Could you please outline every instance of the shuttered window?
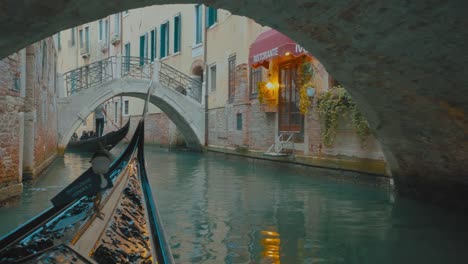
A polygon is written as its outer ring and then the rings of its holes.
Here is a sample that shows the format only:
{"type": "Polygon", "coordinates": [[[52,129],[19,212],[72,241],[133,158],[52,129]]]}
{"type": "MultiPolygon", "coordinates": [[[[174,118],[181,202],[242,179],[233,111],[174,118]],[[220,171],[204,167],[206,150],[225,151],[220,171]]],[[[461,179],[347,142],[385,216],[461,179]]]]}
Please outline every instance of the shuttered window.
{"type": "Polygon", "coordinates": [[[180,52],[181,50],[181,16],[179,15],[174,18],[174,53],[180,52]]]}
{"type": "Polygon", "coordinates": [[[202,6],[200,5],[196,5],[195,8],[195,44],[199,44],[202,43],[202,6]]]}
{"type": "Polygon", "coordinates": [[[232,56],[228,59],[228,97],[229,103],[232,103],[234,99],[235,89],[235,77],[236,59],[236,55],[232,56]]]}
{"type": "Polygon", "coordinates": [[[153,30],[151,30],[150,35],[150,42],[151,40],[150,48],[151,52],[150,53],[150,58],[153,62],[156,57],[156,29],[153,30]]]}
{"type": "Polygon", "coordinates": [[[206,27],[208,28],[215,24],[217,21],[217,9],[211,7],[207,7],[206,10],[206,27]]]}
{"type": "Polygon", "coordinates": [[[163,58],[167,56],[168,56],[169,42],[169,22],[165,22],[167,23],[162,24],[160,28],[160,57],[163,58]]]}

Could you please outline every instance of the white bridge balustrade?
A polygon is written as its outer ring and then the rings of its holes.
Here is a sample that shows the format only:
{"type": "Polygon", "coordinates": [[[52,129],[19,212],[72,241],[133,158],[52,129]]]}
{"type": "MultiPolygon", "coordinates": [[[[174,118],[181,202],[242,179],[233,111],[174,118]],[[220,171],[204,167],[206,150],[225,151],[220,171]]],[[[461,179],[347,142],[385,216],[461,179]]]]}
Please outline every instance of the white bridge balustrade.
{"type": "Polygon", "coordinates": [[[62,87],[62,93],[58,101],[58,119],[59,149],[64,150],[74,132],[86,118],[96,107],[115,96],[130,96],[144,99],[148,90],[151,80],[153,80],[153,92],[150,97],[150,102],[159,107],[180,130],[186,141],[188,147],[193,150],[200,150],[204,140],[204,108],[201,103],[202,93],[202,84],[172,67],[159,61],[151,61],[137,57],[124,57],[113,56],[73,70],[66,73],[62,76],[65,87],[62,87]]]}

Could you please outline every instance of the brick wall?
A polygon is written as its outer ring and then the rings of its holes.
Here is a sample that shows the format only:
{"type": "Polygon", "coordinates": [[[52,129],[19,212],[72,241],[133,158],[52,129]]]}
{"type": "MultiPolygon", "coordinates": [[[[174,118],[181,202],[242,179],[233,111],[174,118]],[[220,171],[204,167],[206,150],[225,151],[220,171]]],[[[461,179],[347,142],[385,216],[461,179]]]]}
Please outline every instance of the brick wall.
{"type": "Polygon", "coordinates": [[[261,104],[255,98],[251,98],[250,91],[248,74],[249,70],[248,65],[244,63],[236,66],[235,92],[233,102],[224,107],[211,109],[209,111],[209,145],[233,147],[237,147],[241,146],[256,150],[265,150],[274,142],[275,134],[275,113],[265,113],[261,104]],[[237,131],[237,114],[242,114],[242,129],[237,131]]]}
{"type": "Polygon", "coordinates": [[[56,59],[54,44],[52,38],[47,38],[5,58],[0,61],[0,195],[0,201],[21,193],[24,176],[28,178],[36,176],[50,164],[57,152],[57,120],[55,99],[56,59]]]}
{"type": "MultiPolygon", "coordinates": [[[[249,83],[249,69],[247,64],[236,65],[235,91],[232,103],[227,103],[225,107],[214,108],[209,110],[209,132],[208,141],[209,145],[234,148],[245,147],[251,150],[265,151],[275,142],[277,113],[268,113],[264,111],[264,105],[260,104],[257,99],[250,96],[249,83]],[[242,130],[237,130],[237,114],[242,114],[242,130]]],[[[343,158],[350,158],[384,160],[383,153],[376,139],[371,136],[367,139],[366,144],[362,145],[350,123],[350,119],[342,119],[338,128],[335,143],[331,146],[326,147],[321,140],[321,130],[322,124],[313,106],[305,117],[304,142],[296,143],[294,153],[314,157],[322,157],[331,156],[343,158]]],[[[313,58],[311,62],[316,72],[314,79],[318,92],[328,91],[328,73],[318,60],[313,58]]],[[[220,89],[227,89],[227,85],[220,89]]]]}
{"type": "Polygon", "coordinates": [[[20,95],[19,86],[19,76],[21,73],[21,57],[19,52],[11,55],[0,61],[0,188],[13,184],[20,183],[22,177],[19,177],[21,161],[20,140],[20,129],[22,120],[20,114],[23,108],[24,100],[20,95]]]}

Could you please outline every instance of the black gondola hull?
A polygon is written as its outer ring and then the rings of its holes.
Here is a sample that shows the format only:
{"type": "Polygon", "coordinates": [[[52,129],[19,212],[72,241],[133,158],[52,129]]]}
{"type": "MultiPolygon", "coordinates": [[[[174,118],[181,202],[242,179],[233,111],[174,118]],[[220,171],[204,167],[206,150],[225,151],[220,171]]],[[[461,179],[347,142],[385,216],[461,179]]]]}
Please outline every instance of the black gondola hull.
{"type": "Polygon", "coordinates": [[[67,146],[67,151],[86,152],[96,152],[100,144],[108,150],[112,149],[116,145],[126,136],[129,130],[130,122],[129,120],[125,126],[120,129],[116,131],[113,131],[101,137],[93,138],[82,140],[70,141],[67,146]]]}

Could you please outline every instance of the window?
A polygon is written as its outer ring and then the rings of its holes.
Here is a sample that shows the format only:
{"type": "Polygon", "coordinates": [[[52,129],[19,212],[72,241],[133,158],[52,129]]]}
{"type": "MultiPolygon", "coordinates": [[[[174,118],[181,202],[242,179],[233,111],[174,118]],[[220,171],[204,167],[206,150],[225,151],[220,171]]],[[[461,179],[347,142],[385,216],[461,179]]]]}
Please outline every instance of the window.
{"type": "Polygon", "coordinates": [[[114,123],[117,123],[118,115],[118,102],[115,102],[114,105],[115,106],[114,111],[114,123]]]}
{"type": "Polygon", "coordinates": [[[177,15],[179,16],[174,17],[174,53],[180,52],[181,50],[181,15],[177,15]]]}
{"type": "Polygon", "coordinates": [[[216,91],[216,65],[214,65],[210,67],[209,76],[210,74],[210,83],[211,91],[216,91]]]}
{"type": "Polygon", "coordinates": [[[147,40],[147,33],[143,34],[145,35],[140,36],[140,66],[144,65],[146,63],[147,53],[148,55],[147,40]]]}
{"type": "Polygon", "coordinates": [[[154,30],[151,30],[150,34],[150,38],[151,42],[150,49],[151,50],[150,55],[151,61],[155,61],[154,60],[157,56],[156,42],[157,38],[156,36],[157,32],[155,28],[154,30]]]}
{"type": "Polygon", "coordinates": [[[103,19],[99,20],[99,40],[102,40],[103,38],[103,20],[101,20],[103,19]]]}
{"type": "Polygon", "coordinates": [[[254,96],[258,94],[258,83],[262,81],[263,74],[262,67],[255,68],[251,67],[250,70],[250,95],[254,95],[254,96]]]}
{"type": "Polygon", "coordinates": [[[126,43],[128,44],[125,44],[124,49],[125,54],[124,71],[126,73],[128,73],[130,68],[130,55],[131,57],[130,48],[130,43],[126,43]]]}
{"type": "Polygon", "coordinates": [[[129,115],[129,102],[130,101],[126,100],[124,102],[124,115],[129,115]]]}
{"type": "Polygon", "coordinates": [[[90,43],[89,42],[89,27],[85,27],[85,47],[88,52],[89,52],[90,43]]]}
{"type": "Polygon", "coordinates": [[[81,29],[80,28],[79,32],[80,48],[83,48],[84,47],[84,43],[83,30],[81,29]]]}
{"type": "Polygon", "coordinates": [[[202,6],[200,5],[196,5],[195,8],[195,44],[199,44],[202,43],[202,6]]]}
{"type": "Polygon", "coordinates": [[[208,28],[215,24],[217,21],[217,9],[211,7],[207,7],[206,10],[206,14],[205,12],[206,18],[206,27],[208,28]]]}
{"type": "Polygon", "coordinates": [[[169,22],[165,22],[167,23],[162,24],[160,28],[160,58],[163,58],[168,56],[169,46],[169,22]]]}
{"type": "Polygon", "coordinates": [[[238,130],[242,130],[242,113],[237,113],[236,115],[236,119],[237,123],[236,121],[237,127],[236,125],[237,129],[238,130]]]}
{"type": "Polygon", "coordinates": [[[109,33],[108,35],[109,29],[109,22],[106,18],[105,22],[104,33],[104,39],[107,44],[108,41],[108,37],[109,33]]]}
{"type": "Polygon", "coordinates": [[[46,68],[47,64],[47,45],[46,41],[43,42],[42,57],[42,76],[43,80],[45,78],[45,74],[47,70],[46,68]]]}
{"type": "Polygon", "coordinates": [[[114,17],[114,36],[118,36],[120,32],[120,14],[115,14],[114,17]]]}
{"type": "Polygon", "coordinates": [[[234,99],[235,87],[235,77],[236,69],[235,71],[236,63],[236,56],[234,55],[235,56],[231,56],[228,61],[228,97],[229,103],[232,103],[234,99]]]}
{"type": "Polygon", "coordinates": [[[58,50],[61,50],[61,35],[59,31],[57,34],[57,46],[58,50]]]}
{"type": "Polygon", "coordinates": [[[76,43],[75,38],[75,27],[74,27],[72,28],[71,29],[71,45],[72,47],[75,46],[75,41],[76,43]]]}

